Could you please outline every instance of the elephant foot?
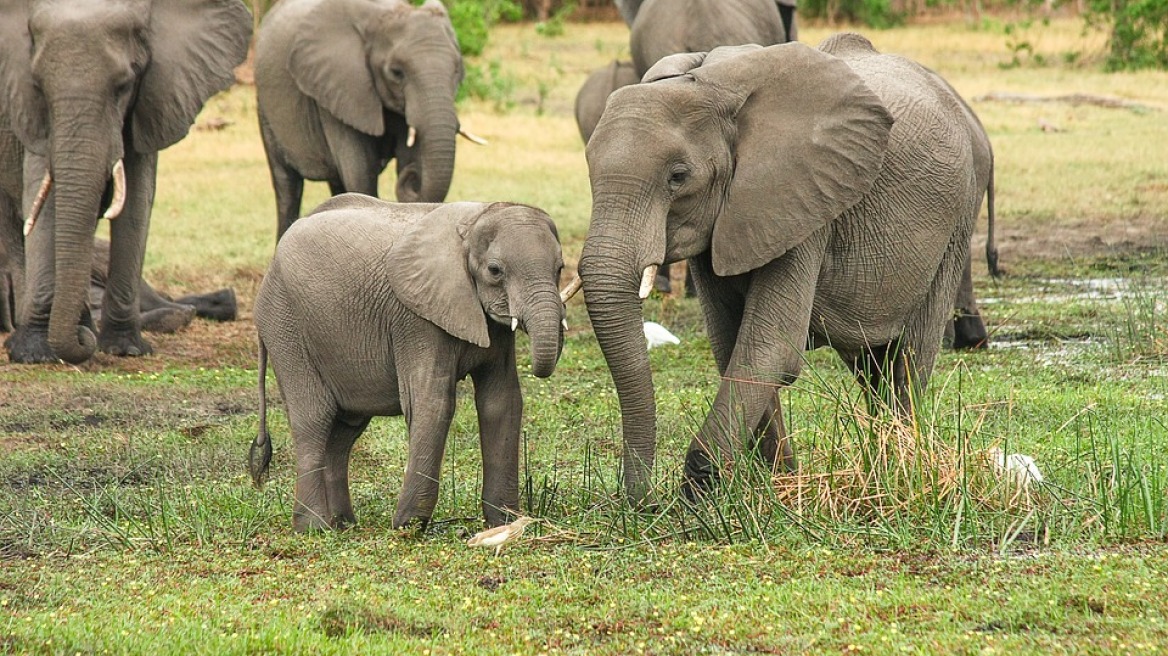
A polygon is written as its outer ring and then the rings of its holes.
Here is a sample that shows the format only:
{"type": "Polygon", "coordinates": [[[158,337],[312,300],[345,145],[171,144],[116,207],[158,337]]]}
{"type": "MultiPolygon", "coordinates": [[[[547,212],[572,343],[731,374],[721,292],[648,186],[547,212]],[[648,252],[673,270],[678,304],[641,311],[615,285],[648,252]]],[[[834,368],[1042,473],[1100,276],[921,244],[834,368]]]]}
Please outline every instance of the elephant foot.
{"type": "Polygon", "coordinates": [[[232,289],[228,288],[205,294],[185,296],[175,300],[175,303],[194,306],[196,316],[217,321],[233,321],[237,318],[238,310],[236,296],[232,289]]]}
{"type": "Polygon", "coordinates": [[[138,357],[152,354],[153,350],[151,346],[141,335],[140,331],[131,329],[124,329],[105,327],[101,332],[98,338],[98,347],[102,352],[119,357],[138,357]]]}
{"type": "Polygon", "coordinates": [[[707,495],[718,482],[719,477],[717,468],[705,452],[698,450],[691,450],[687,454],[683,471],[682,493],[689,502],[696,502],[707,495]]]}
{"type": "Polygon", "coordinates": [[[402,529],[415,527],[420,531],[424,531],[427,527],[431,519],[431,516],[424,516],[416,513],[410,509],[399,509],[395,514],[392,524],[393,529],[402,529]]]}
{"type": "Polygon", "coordinates": [[[61,360],[53,353],[48,341],[47,327],[32,327],[28,325],[17,327],[4,343],[10,362],[24,364],[37,364],[56,363],[61,360]]]}
{"type": "Polygon", "coordinates": [[[177,305],[173,307],[163,308],[141,313],[140,318],[142,330],[147,332],[168,334],[176,332],[190,324],[195,317],[196,311],[194,307],[189,305],[177,305]]]}
{"type": "Polygon", "coordinates": [[[298,533],[310,533],[330,531],[335,527],[328,521],[326,521],[324,514],[316,512],[297,503],[293,516],[293,530],[298,533]]]}
{"type": "Polygon", "coordinates": [[[956,349],[981,349],[988,347],[988,334],[984,323],[979,314],[972,314],[959,311],[952,322],[952,337],[951,348],[956,349]]]}

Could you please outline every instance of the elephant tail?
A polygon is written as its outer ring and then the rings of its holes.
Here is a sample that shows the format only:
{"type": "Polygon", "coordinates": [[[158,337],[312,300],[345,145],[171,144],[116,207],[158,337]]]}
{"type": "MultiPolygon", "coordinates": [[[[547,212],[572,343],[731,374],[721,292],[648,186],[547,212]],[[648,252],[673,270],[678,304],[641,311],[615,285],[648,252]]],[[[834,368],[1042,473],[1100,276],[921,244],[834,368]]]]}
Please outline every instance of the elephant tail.
{"type": "Polygon", "coordinates": [[[986,191],[987,215],[987,235],[985,248],[988,271],[993,278],[998,278],[1002,275],[998,262],[998,252],[995,237],[995,189],[993,156],[991,151],[991,161],[988,184],[986,191]]]}
{"type": "Polygon", "coordinates": [[[267,427],[266,374],[267,364],[267,351],[262,339],[260,339],[259,348],[259,425],[258,434],[251,445],[249,455],[249,470],[254,483],[257,488],[262,488],[267,475],[273,452],[269,433],[267,427]]]}

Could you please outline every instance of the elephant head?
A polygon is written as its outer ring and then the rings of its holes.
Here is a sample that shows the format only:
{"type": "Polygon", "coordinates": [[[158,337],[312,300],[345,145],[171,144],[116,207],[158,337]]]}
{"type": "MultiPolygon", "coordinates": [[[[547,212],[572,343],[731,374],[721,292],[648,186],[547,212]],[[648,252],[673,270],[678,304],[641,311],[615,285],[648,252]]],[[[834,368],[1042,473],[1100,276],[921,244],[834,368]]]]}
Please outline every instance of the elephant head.
{"type": "Polygon", "coordinates": [[[455,337],[484,348],[490,346],[488,319],[516,330],[522,326],[531,339],[533,375],[545,378],[553,373],[562,348],[564,307],[557,285],[563,267],[562,254],[555,225],[543,211],[527,206],[504,203],[454,203],[437,207],[396,241],[389,254],[387,275],[394,294],[408,308],[455,337]]]}
{"type": "Polygon", "coordinates": [[[390,128],[389,122],[405,120],[407,148],[418,148],[417,163],[399,172],[395,197],[402,202],[439,202],[444,199],[451,183],[459,123],[454,107],[455,95],[464,75],[460,49],[448,15],[440,0],[430,0],[416,8],[405,2],[375,2],[368,0],[341,0],[337,2],[321,2],[305,15],[299,37],[289,55],[288,67],[300,90],[345,124],[368,135],[381,136],[390,128]],[[387,111],[402,118],[390,118],[387,111]]]}
{"type": "MultiPolygon", "coordinates": [[[[5,0],[0,3],[0,88],[8,105],[11,127],[25,148],[47,161],[42,190],[53,189],[55,264],[52,313],[49,322],[49,343],[57,357],[73,363],[89,359],[95,348],[95,337],[87,328],[77,326],[86,300],[95,224],[104,203],[110,203],[106,218],[116,218],[126,197],[137,192],[126,189],[122,161],[132,152],[149,157],[184,137],[206,99],[234,81],[233,67],[245,57],[252,23],[247,10],[238,0],[31,0],[27,2],[5,0]]],[[[149,197],[153,189],[138,192],[149,197]]]]}
{"type": "Polygon", "coordinates": [[[769,47],[745,46],[668,57],[649,70],[641,83],[616,90],[586,148],[594,204],[591,221],[579,264],[589,315],[619,395],[625,444],[623,463],[626,490],[635,503],[644,497],[655,456],[656,423],[653,382],[642,335],[641,300],[649,293],[658,264],[707,255],[717,276],[744,274],[776,258],[834,220],[867,193],[880,171],[892,121],[879,99],[843,61],[796,43],[769,47]]]}

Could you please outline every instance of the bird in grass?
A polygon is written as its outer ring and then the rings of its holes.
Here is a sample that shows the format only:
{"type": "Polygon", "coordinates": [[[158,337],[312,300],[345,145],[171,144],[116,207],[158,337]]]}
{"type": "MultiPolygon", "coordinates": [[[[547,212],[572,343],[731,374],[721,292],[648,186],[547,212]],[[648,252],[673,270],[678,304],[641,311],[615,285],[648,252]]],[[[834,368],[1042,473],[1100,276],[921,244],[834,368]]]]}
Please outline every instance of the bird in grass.
{"type": "Polygon", "coordinates": [[[643,329],[647,342],[648,349],[669,344],[679,344],[680,340],[663,326],[658,323],[646,320],[643,324],[643,329]]]}
{"type": "Polygon", "coordinates": [[[466,544],[471,547],[494,547],[496,558],[504,544],[520,537],[523,533],[527,525],[538,520],[524,516],[517,519],[512,523],[484,530],[471,537],[466,544]]]}

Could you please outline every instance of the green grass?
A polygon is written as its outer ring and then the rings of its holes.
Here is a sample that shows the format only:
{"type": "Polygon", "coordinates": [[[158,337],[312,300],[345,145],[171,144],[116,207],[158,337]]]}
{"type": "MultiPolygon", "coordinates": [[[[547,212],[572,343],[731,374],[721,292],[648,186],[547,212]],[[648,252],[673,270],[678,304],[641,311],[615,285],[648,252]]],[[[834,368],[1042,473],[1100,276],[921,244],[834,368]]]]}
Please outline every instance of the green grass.
{"type": "MultiPolygon", "coordinates": [[[[683,504],[676,492],[684,448],[704,417],[718,382],[696,301],[653,297],[644,312],[681,336],[682,345],[651,351],[659,412],[659,509],[639,514],[624,506],[616,476],[621,448],[617,399],[579,299],[569,305],[570,333],[555,376],[533,379],[521,340],[520,365],[525,394],[522,504],[542,521],[498,557],[463,544],[479,527],[481,460],[469,385],[450,433],[435,521],[424,533],[389,528],[405,464],[406,432],[401,418],[376,419],[356,447],[351,476],[359,527],[341,534],[300,536],[291,533],[292,448],[280,404],[269,412],[276,450],[271,479],[262,492],[251,487],[244,460],[258,423],[252,300],[273,248],[275,213],[248,87],[213,98],[202,116],[232,121],[221,131],[197,131],[164,154],[146,275],[171,292],[236,287],[245,316],[233,325],[196,324],[179,335],[152,337],[158,355],[133,361],[102,357],[78,368],[0,365],[0,653],[656,653],[1163,653],[1168,647],[1168,395],[1164,217],[1168,216],[1167,75],[1153,72],[1105,75],[1089,67],[1102,43],[1070,21],[1026,33],[1050,65],[1009,66],[1014,55],[1001,23],[945,24],[873,32],[877,47],[913,56],[938,69],[971,99],[990,92],[1116,96],[1157,109],[1141,112],[1085,106],[974,101],[998,153],[999,235],[1007,278],[975,278],[996,346],[983,352],[943,354],[912,426],[866,415],[858,390],[831,352],[809,352],[803,377],[781,397],[802,466],[800,475],[775,478],[743,459],[718,496],[698,505],[683,504]],[[1047,482],[1023,490],[996,477],[983,454],[991,445],[1035,456],[1047,482]],[[1043,133],[1039,117],[1065,130],[1043,133]]],[[[557,221],[570,265],[577,259],[590,215],[587,172],[571,112],[572,98],[587,72],[627,53],[627,30],[616,24],[568,24],[562,37],[539,36],[531,25],[499,27],[479,62],[507,77],[459,109],[464,124],[492,141],[485,149],[461,144],[451,200],[519,200],[545,208],[557,221]]],[[[324,200],[325,187],[312,182],[304,205],[324,200]]],[[[816,43],[828,30],[809,25],[802,38],[816,43]]]]}

